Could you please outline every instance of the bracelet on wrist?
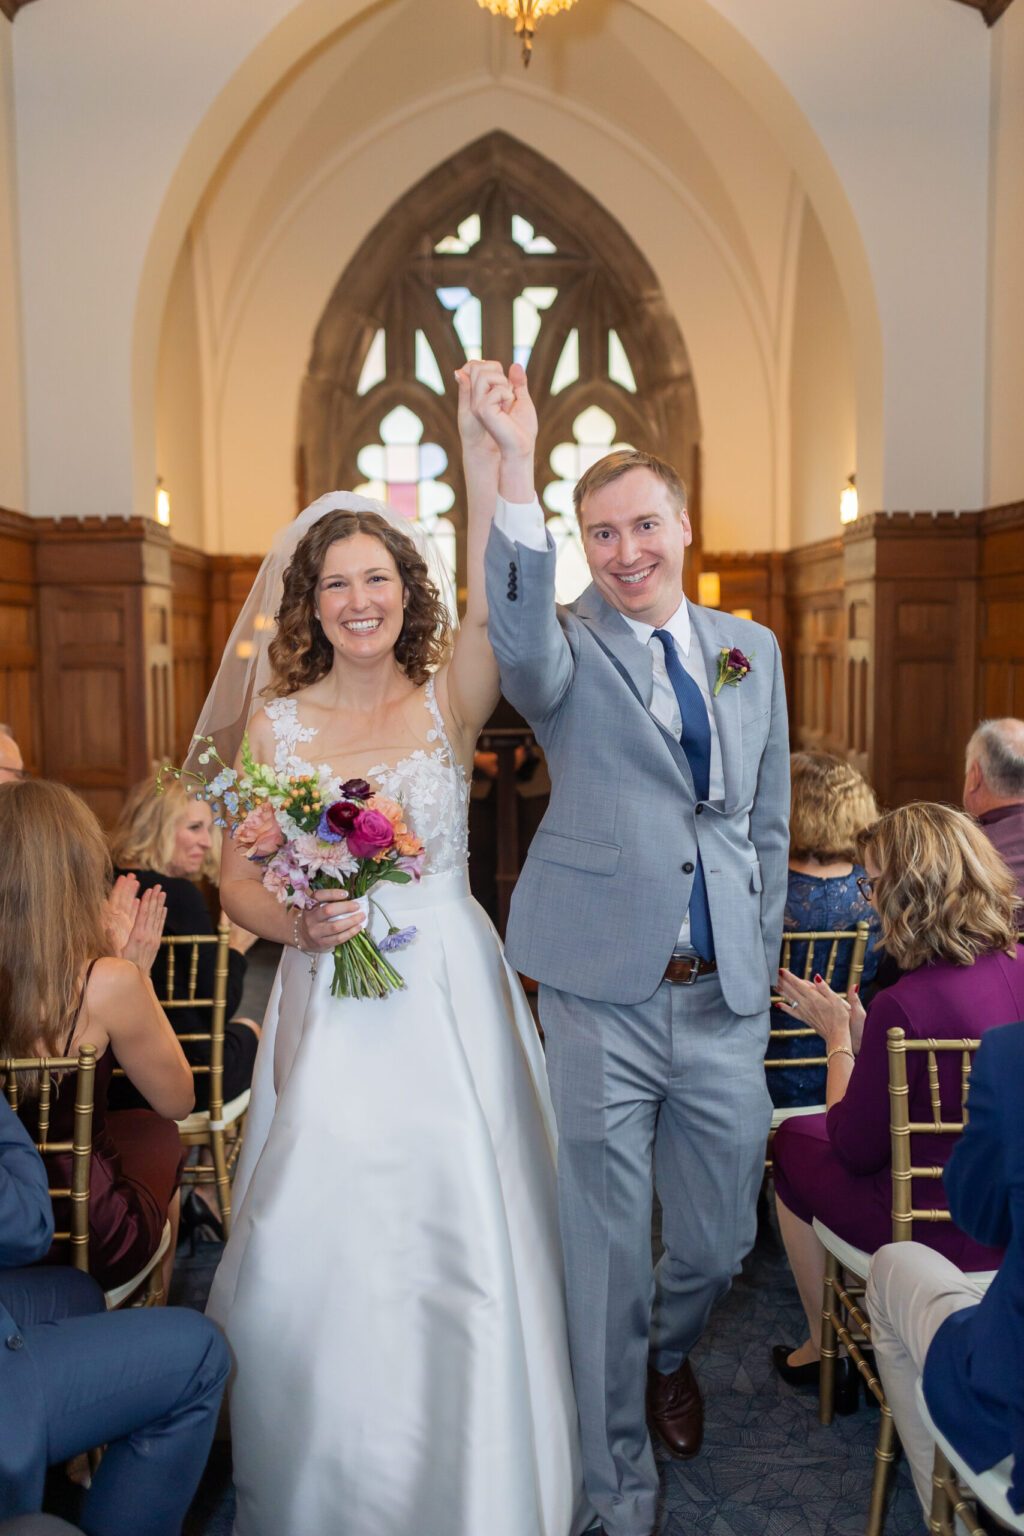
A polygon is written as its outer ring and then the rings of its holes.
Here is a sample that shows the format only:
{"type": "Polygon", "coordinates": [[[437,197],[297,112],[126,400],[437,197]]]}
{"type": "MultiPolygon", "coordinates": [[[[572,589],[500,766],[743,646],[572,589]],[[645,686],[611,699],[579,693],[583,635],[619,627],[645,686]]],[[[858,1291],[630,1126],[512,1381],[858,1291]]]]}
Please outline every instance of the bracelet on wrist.
{"type": "Polygon", "coordinates": [[[309,958],[310,975],[316,977],[319,952],[305,950],[300,941],[299,932],[299,925],[302,913],[300,909],[296,909],[293,919],[293,931],[294,947],[309,958]]]}
{"type": "Polygon", "coordinates": [[[842,1054],[849,1056],[851,1060],[856,1061],[855,1053],[850,1046],[837,1046],[830,1049],[826,1052],[826,1065],[834,1056],[842,1054]]]}

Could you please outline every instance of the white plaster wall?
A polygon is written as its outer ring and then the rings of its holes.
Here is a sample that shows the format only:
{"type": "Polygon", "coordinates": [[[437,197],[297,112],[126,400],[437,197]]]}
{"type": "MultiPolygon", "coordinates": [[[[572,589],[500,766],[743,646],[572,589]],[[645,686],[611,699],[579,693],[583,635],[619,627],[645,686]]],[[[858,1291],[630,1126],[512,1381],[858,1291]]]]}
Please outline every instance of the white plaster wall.
{"type": "MultiPolygon", "coordinates": [[[[977,505],[981,498],[983,449],[984,227],[987,156],[989,35],[971,10],[934,0],[832,0],[815,7],[791,0],[611,0],[548,22],[528,84],[531,134],[544,117],[565,132],[557,99],[586,55],[608,29],[627,28],[622,64],[639,57],[654,89],[661,51],[644,45],[639,28],[654,19],[731,80],[765,115],[765,133],[798,157],[819,206],[848,302],[861,316],[854,333],[862,455],[877,457],[878,498],[890,505],[977,505]],[[855,242],[863,236],[878,297],[885,357],[885,419],[865,331],[873,324],[873,296],[852,280],[850,252],[836,246],[839,227],[855,242]],[[552,72],[545,104],[540,95],[546,48],[552,72]]],[[[136,0],[50,0],[23,10],[13,30],[32,512],[150,510],[155,469],[149,396],[157,368],[153,305],[163,306],[175,258],[202,187],[253,111],[264,111],[303,52],[368,8],[356,0],[177,0],[174,6],[140,6],[136,0]]],[[[724,244],[732,265],[723,278],[747,292],[748,323],[759,355],[730,381],[740,405],[759,367],[780,412],[773,293],[786,290],[783,255],[758,233],[782,218],[772,197],[737,200],[717,162],[729,140],[710,112],[703,123],[681,123],[678,143],[707,187],[711,227],[721,234],[740,205],[750,202],[751,220],[724,244]]],[[[601,112],[591,136],[637,141],[645,94],[626,90],[608,58],[591,79],[601,112]]],[[[431,48],[414,60],[429,88],[444,88],[450,44],[438,27],[431,48]]],[[[744,449],[762,458],[778,457],[781,418],[771,423],[769,451],[755,434],[744,449]]],[[[461,5],[467,33],[484,28],[497,40],[500,23],[461,5]]],[[[760,513],[720,498],[720,529],[760,513]]],[[[660,95],[682,102],[677,70],[667,65],[660,95]]],[[[715,415],[714,392],[698,372],[703,412],[715,415]]],[[[608,204],[628,212],[637,192],[628,185],[608,204]]],[[[439,0],[418,1],[408,13],[434,17],[439,0]]],[[[661,247],[655,264],[668,289],[671,267],[661,247]]],[[[383,0],[374,10],[386,18],[403,0],[383,0]]],[[[567,163],[579,150],[555,138],[567,163]]],[[[662,187],[666,167],[648,169],[662,187]]],[[[727,326],[719,347],[736,344],[727,326]]],[[[620,153],[615,169],[631,174],[620,153]]]]}
{"type": "Polygon", "coordinates": [[[809,206],[804,214],[794,312],[791,425],[792,546],[798,546],[835,535],[839,529],[839,496],[856,464],[856,406],[854,397],[850,330],[837,279],[820,224],[809,206]]]}
{"type": "Polygon", "coordinates": [[[990,33],[973,8],[931,0],[828,0],[812,6],[801,0],[711,0],[718,11],[743,33],[778,75],[813,126],[852,203],[870,263],[881,316],[885,365],[885,429],[883,501],[884,508],[971,508],[982,504],[984,459],[985,265],[990,33]]]}
{"type": "Polygon", "coordinates": [[[204,477],[203,392],[199,332],[191,241],[183,245],[169,291],[159,355],[156,397],[156,469],[171,502],[171,529],[177,542],[204,548],[204,477]]]}
{"type": "Polygon", "coordinates": [[[15,162],[15,112],[12,65],[12,39],[10,27],[0,23],[0,507],[23,511],[27,500],[25,473],[23,349],[22,344],[18,212],[15,162]]]}
{"type": "Polygon", "coordinates": [[[1024,500],[1024,6],[1018,0],[993,28],[992,95],[992,169],[989,236],[990,254],[988,392],[988,453],[986,503],[995,505],[1024,500]]]}

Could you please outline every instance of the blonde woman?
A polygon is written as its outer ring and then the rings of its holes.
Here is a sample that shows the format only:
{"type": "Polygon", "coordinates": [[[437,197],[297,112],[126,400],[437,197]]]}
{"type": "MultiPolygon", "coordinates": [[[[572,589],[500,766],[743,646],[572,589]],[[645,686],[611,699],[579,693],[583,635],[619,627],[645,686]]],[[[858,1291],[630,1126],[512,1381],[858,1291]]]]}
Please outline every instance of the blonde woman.
{"type": "MultiPolygon", "coordinates": [[[[161,886],[166,904],[165,935],[212,933],[216,930],[197,882],[201,874],[216,881],[219,875],[218,840],[208,803],[190,798],[178,782],[168,778],[161,789],[154,778],[139,783],[130,793],[111,837],[111,852],[116,871],[133,873],[143,891],[161,886]]],[[[232,924],[227,995],[227,1021],[224,1048],[224,1101],[229,1102],[250,1086],[259,1037],[259,1026],[250,1019],[233,1017],[240,1004],[246,973],[246,954],[256,936],[232,924]]],[[[209,1009],[173,1009],[172,1023],[179,1035],[209,1030],[209,1009]]],[[[200,995],[212,996],[214,961],[212,945],[200,949],[197,988],[200,995]]],[[[185,1055],[193,1062],[208,1064],[209,1048],[203,1041],[188,1044],[185,1055]]],[[[162,953],[153,964],[154,982],[161,996],[167,972],[162,953]]],[[[196,1081],[197,1106],[208,1107],[208,1077],[200,1073],[196,1081]]],[[[175,994],[184,995],[185,973],[175,977],[175,994]]]]}
{"type": "MultiPolygon", "coordinates": [[[[780,1227],[808,1321],[808,1336],[798,1349],[777,1345],[772,1355],[779,1373],[794,1385],[817,1381],[824,1253],[811,1225],[816,1216],[847,1240],[870,1253],[891,1240],[891,1182],[886,1034],[895,1025],[913,1037],[976,1038],[992,1027],[1024,1019],[1024,954],[1013,923],[1016,882],[982,831],[964,812],[920,801],[891,812],[860,833],[858,843],[866,869],[860,888],[880,916],[882,943],[906,974],[864,1008],[829,989],[819,978],[808,984],[787,970],[780,972],[780,988],[792,1016],[821,1034],[828,1055],[827,1114],[790,1119],[778,1130],[774,1145],[775,1186],[780,1227]]],[[[971,1240],[953,1223],[927,1224],[919,1239],[967,1271],[997,1268],[1000,1252],[971,1240]]],[[[931,1119],[925,1061],[916,1057],[908,1061],[910,1120],[931,1119]]],[[[954,1118],[960,1108],[960,1061],[952,1056],[938,1067],[945,1118],[954,1118]]],[[[944,1164],[955,1140],[939,1144],[929,1136],[927,1154],[910,1139],[914,1163],[944,1164]]],[[[928,1199],[944,1199],[940,1187],[928,1199]]]]}
{"type": "MultiPolygon", "coordinates": [[[[783,929],[793,932],[833,932],[851,928],[867,920],[870,930],[861,986],[873,979],[878,963],[879,917],[858,889],[858,880],[866,875],[855,846],[858,833],[879,817],[874,791],[859,772],[839,756],[821,751],[799,751],[791,754],[791,798],[789,871],[783,929]]],[[[773,1067],[767,1071],[767,1085],[776,1108],[822,1104],[825,1093],[825,1067],[773,1067]]],[[[853,941],[841,942],[830,983],[837,992],[846,992],[853,941]]],[[[807,1037],[771,1041],[767,1055],[774,1060],[807,1055],[807,1037]]],[[[795,944],[790,957],[791,968],[802,976],[806,968],[806,944],[795,944]]],[[[825,970],[830,944],[816,943],[812,966],[825,970]]],[[[786,1017],[776,1008],[772,1014],[772,1029],[786,1027],[786,1017]]]]}
{"type": "MultiPolygon", "coordinates": [[[[163,927],[163,895],[158,889],[139,894],[133,879],[120,880],[108,902],[111,868],[103,833],[92,811],[66,787],[41,780],[0,785],[0,976],[0,1055],[17,1057],[74,1054],[81,1044],[92,1043],[97,1049],[90,1212],[90,1270],[105,1290],[136,1274],[156,1249],[167,1218],[177,1228],[181,1155],[175,1120],[189,1114],[193,1104],[192,1073],[148,979],[163,927]],[[116,1058],[151,1108],[108,1114],[106,1094],[116,1058]]],[[[51,1136],[71,1138],[75,1089],[60,1084],[51,1108],[51,1136]]],[[[30,1093],[23,1102],[22,1116],[31,1132],[34,1128],[36,1102],[30,1093]]],[[[173,1241],[165,1265],[165,1289],[173,1259],[173,1241]]]]}

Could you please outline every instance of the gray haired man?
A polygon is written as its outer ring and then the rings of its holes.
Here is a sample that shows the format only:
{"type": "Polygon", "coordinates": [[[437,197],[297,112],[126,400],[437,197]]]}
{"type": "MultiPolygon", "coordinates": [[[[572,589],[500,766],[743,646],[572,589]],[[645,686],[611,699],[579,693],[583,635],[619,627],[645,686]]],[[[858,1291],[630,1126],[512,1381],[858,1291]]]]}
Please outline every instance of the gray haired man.
{"type": "Polygon", "coordinates": [[[973,734],[967,747],[963,799],[964,808],[974,816],[1017,879],[1019,895],[1024,903],[1024,720],[1009,717],[982,721],[973,734]]]}
{"type": "Polygon", "coordinates": [[[514,894],[506,942],[511,963],[538,980],[552,1094],[559,1128],[559,1195],[574,1383],[580,1410],[586,1490],[608,1536],[650,1536],[655,1524],[658,1480],[646,1418],[675,1456],[694,1456],[702,1443],[702,1400],[687,1356],[755,1237],[755,1205],[771,1113],[762,1061],[768,1037],[770,980],[778,964],[788,849],[788,743],[781,657],[772,632],[751,622],[691,605],[682,596],[683,561],[691,536],[683,485],[671,467],[645,453],[614,453],[590,469],[576,488],[576,509],[593,583],[568,610],[555,607],[555,553],[532,483],[537,421],[521,368],[474,367],[473,409],[500,449],[499,501],[486,558],[490,634],[507,698],[534,726],[553,780],[551,800],[514,894]],[[663,1212],[664,1256],[651,1274],[652,1162],[663,1212]]]}

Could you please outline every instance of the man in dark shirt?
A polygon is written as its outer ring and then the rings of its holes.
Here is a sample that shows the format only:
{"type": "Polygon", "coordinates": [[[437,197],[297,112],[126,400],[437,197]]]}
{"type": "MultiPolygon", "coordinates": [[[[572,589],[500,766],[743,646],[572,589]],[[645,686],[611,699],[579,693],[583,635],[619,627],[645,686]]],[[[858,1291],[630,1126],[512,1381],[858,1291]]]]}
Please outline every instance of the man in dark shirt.
{"type": "Polygon", "coordinates": [[[1024,721],[1013,717],[983,721],[974,732],[967,747],[963,803],[965,808],[979,823],[1016,878],[1021,899],[1024,904],[1024,721]]]}

